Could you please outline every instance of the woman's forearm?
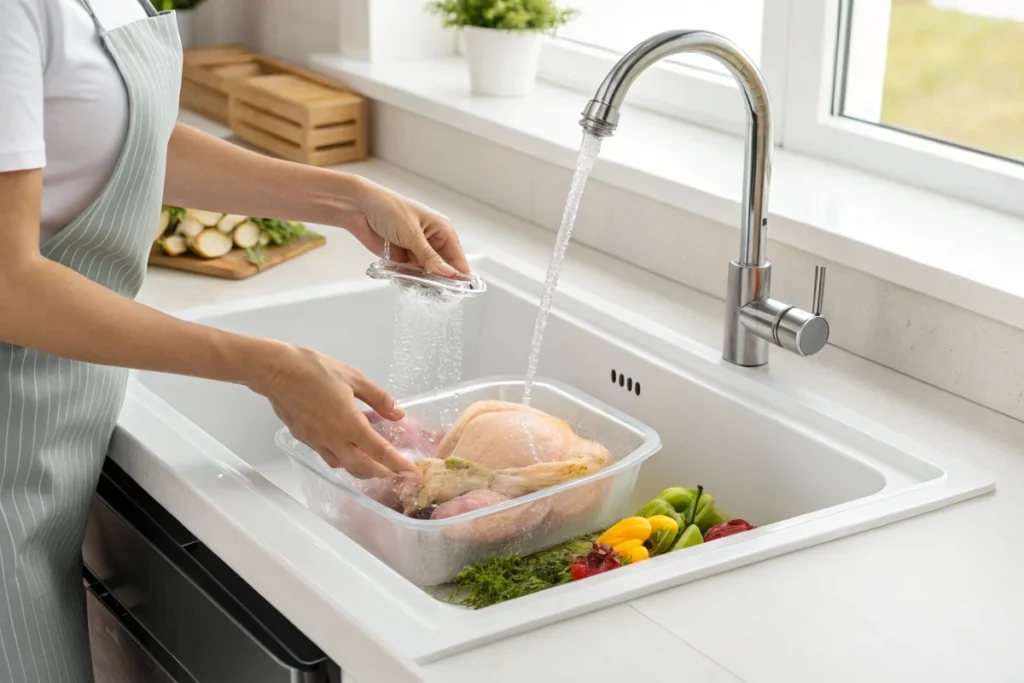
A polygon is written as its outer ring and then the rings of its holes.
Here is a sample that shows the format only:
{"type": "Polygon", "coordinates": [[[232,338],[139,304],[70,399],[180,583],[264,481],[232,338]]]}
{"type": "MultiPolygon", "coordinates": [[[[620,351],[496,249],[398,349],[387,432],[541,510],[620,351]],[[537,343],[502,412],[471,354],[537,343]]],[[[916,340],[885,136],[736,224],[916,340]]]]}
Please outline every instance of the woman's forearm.
{"type": "Polygon", "coordinates": [[[166,204],[220,212],[337,225],[343,224],[345,215],[354,211],[364,182],[360,177],[264,156],[179,123],[174,130],[169,144],[164,199],[166,204]]]}
{"type": "Polygon", "coordinates": [[[31,348],[51,354],[92,363],[194,376],[246,385],[259,391],[256,382],[273,374],[271,361],[285,345],[276,342],[244,336],[180,320],[118,295],[64,266],[40,256],[20,261],[15,269],[6,269],[0,276],[0,290],[19,294],[0,298],[0,341],[31,348]]]}

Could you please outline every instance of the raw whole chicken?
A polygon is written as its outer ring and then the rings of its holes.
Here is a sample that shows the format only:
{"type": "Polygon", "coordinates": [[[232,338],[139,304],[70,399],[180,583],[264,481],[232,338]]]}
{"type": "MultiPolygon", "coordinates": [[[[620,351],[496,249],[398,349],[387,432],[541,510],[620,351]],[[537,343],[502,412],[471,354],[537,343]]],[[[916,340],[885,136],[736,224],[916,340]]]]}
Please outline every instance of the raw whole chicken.
{"type": "Polygon", "coordinates": [[[501,502],[494,494],[507,498],[514,498],[591,474],[609,465],[613,459],[610,452],[598,443],[578,437],[567,423],[531,407],[500,401],[482,401],[469,405],[438,446],[436,457],[416,462],[420,477],[405,477],[398,488],[398,497],[407,515],[436,504],[432,519],[454,516],[501,502]]]}

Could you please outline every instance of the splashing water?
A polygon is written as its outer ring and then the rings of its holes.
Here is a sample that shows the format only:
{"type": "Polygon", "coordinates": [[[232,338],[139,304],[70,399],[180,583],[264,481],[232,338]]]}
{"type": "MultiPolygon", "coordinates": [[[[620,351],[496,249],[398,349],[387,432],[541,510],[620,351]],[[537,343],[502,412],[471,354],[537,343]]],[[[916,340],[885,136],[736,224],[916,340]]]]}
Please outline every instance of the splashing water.
{"type": "MultiPolygon", "coordinates": [[[[457,383],[461,377],[463,357],[463,297],[456,295],[443,295],[418,288],[393,284],[397,299],[395,313],[393,349],[388,381],[388,389],[396,399],[422,393],[437,391],[457,383]]],[[[446,407],[440,417],[443,426],[448,427],[455,421],[457,408],[454,404],[450,408],[446,407]]],[[[388,435],[394,440],[402,426],[392,424],[388,435]]]]}
{"type": "Polygon", "coordinates": [[[601,146],[601,138],[585,133],[580,148],[575,171],[567,198],[553,253],[548,268],[532,338],[524,389],[523,404],[529,406],[539,361],[540,352],[554,293],[557,285],[560,273],[586,183],[601,146]]]}

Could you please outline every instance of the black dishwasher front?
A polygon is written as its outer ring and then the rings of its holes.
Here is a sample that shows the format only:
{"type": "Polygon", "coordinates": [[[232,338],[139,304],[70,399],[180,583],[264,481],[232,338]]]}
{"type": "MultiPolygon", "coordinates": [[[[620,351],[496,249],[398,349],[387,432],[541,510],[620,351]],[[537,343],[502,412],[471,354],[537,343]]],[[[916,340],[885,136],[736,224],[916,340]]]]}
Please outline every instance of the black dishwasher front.
{"type": "Polygon", "coordinates": [[[338,668],[298,630],[153,499],[118,466],[108,458],[92,503],[83,550],[86,583],[90,594],[90,609],[100,605],[107,608],[103,618],[116,620],[137,649],[143,650],[168,679],[180,683],[330,683],[341,680],[338,668]]]}

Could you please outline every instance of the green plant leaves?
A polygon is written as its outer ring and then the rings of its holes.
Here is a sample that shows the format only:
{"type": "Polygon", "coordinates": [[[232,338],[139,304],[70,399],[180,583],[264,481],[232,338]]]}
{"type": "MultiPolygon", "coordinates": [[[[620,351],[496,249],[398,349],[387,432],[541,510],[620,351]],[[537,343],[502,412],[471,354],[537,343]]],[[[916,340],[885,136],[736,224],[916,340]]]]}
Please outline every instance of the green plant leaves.
{"type": "Polygon", "coordinates": [[[560,9],[555,0],[433,0],[427,4],[427,10],[441,17],[445,26],[460,27],[467,26],[516,31],[552,31],[567,22],[576,14],[575,10],[560,9]]]}

